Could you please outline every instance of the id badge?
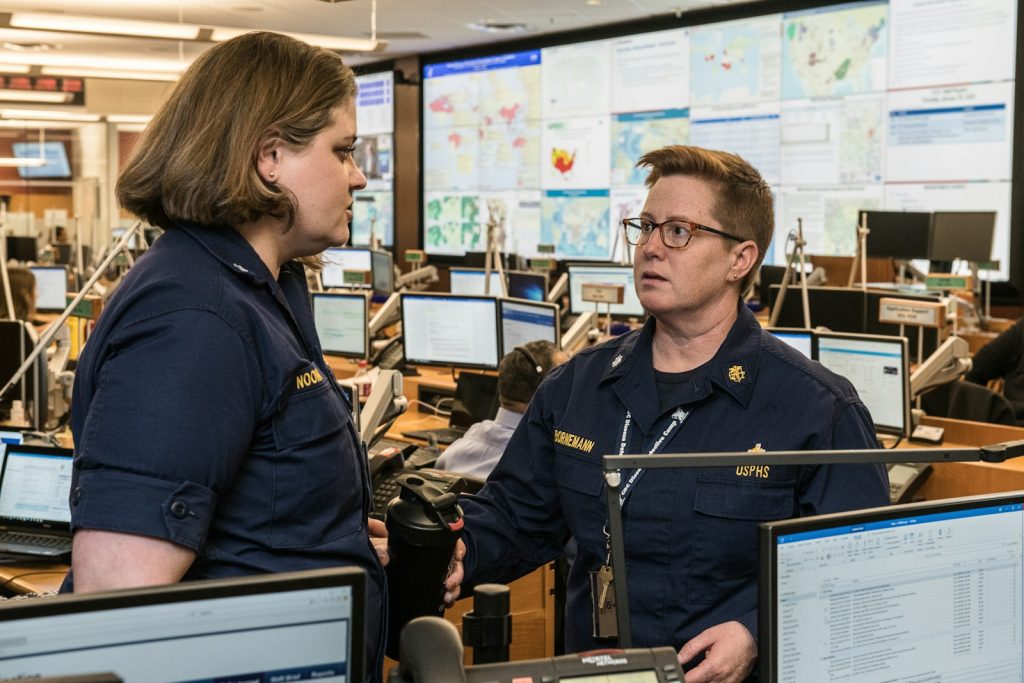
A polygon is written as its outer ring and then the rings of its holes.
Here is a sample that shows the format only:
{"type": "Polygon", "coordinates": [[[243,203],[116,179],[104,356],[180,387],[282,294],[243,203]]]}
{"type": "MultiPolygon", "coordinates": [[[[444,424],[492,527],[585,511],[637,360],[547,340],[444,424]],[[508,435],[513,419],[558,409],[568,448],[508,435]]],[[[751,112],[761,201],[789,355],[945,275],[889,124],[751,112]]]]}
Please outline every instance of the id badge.
{"type": "Polygon", "coordinates": [[[616,604],[612,567],[603,564],[598,570],[589,572],[591,586],[592,608],[592,637],[601,639],[618,638],[616,604]]]}

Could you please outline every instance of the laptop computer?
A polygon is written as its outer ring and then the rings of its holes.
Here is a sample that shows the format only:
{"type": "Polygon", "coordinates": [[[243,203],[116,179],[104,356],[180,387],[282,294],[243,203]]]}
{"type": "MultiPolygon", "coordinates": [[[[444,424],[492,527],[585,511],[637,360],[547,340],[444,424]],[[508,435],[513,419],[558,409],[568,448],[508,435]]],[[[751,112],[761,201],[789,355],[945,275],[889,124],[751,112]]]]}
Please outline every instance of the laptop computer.
{"type": "Polygon", "coordinates": [[[492,419],[496,416],[498,407],[498,379],[496,375],[468,372],[461,372],[456,383],[454,400],[447,428],[430,429],[402,432],[403,436],[429,441],[432,436],[438,444],[448,445],[463,436],[470,426],[487,419],[492,419]]]}
{"type": "Polygon", "coordinates": [[[60,557],[71,552],[71,541],[69,496],[71,481],[73,449],[64,448],[8,444],[0,481],[0,552],[52,557],[60,557]]]}

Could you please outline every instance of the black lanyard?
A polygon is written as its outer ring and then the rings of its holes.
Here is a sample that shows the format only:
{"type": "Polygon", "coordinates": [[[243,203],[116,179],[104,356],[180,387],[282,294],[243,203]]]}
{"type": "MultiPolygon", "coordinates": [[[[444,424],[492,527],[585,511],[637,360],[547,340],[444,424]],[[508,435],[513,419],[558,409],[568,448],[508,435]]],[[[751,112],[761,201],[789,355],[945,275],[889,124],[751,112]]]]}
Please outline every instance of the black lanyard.
{"type": "MultiPolygon", "coordinates": [[[[667,427],[663,430],[649,450],[647,455],[653,455],[660,451],[669,438],[687,419],[691,412],[678,407],[672,414],[672,420],[667,427]]],[[[638,468],[632,472],[619,494],[619,506],[623,507],[631,490],[645,472],[645,468],[638,468]]],[[[628,444],[628,435],[632,420],[631,412],[627,411],[620,441],[619,456],[624,455],[628,444]]]]}

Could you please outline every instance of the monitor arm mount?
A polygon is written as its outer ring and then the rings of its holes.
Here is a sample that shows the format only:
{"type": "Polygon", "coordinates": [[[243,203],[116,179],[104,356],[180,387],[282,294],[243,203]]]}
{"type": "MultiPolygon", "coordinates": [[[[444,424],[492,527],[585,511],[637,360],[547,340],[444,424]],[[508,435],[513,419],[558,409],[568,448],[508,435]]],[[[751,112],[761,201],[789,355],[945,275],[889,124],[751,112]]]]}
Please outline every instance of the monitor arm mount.
{"type": "Polygon", "coordinates": [[[401,373],[395,370],[382,370],[373,385],[372,390],[358,416],[359,433],[361,441],[369,446],[377,440],[377,436],[380,425],[386,420],[392,420],[403,413],[408,408],[408,402],[403,393],[403,379],[401,373]]]}
{"type": "Polygon", "coordinates": [[[961,337],[950,336],[932,354],[911,373],[910,380],[911,398],[915,399],[929,389],[958,379],[972,368],[972,362],[969,356],[969,343],[961,337]]]}

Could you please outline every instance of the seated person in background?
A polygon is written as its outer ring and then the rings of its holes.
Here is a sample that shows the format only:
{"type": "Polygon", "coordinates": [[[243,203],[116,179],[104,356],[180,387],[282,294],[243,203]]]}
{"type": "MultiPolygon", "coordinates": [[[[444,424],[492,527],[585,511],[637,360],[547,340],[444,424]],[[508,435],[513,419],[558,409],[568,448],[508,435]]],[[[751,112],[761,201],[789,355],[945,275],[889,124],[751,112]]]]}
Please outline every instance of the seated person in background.
{"type": "Polygon", "coordinates": [[[470,427],[465,436],[452,443],[437,460],[436,467],[485,479],[497,463],[505,447],[526,410],[535,391],[551,369],[567,360],[567,355],[549,341],[534,341],[515,348],[503,358],[499,366],[498,390],[500,406],[494,420],[485,420],[470,427]]]}
{"type": "Polygon", "coordinates": [[[8,273],[14,312],[14,319],[29,323],[27,327],[34,342],[39,338],[36,328],[36,304],[37,296],[35,275],[28,268],[16,267],[9,267],[8,273]]]}
{"type": "Polygon", "coordinates": [[[972,368],[964,378],[978,384],[985,384],[991,380],[1000,378],[1004,380],[1003,394],[1013,408],[1018,423],[1024,423],[1024,318],[1005,331],[974,354],[972,368]]]}

